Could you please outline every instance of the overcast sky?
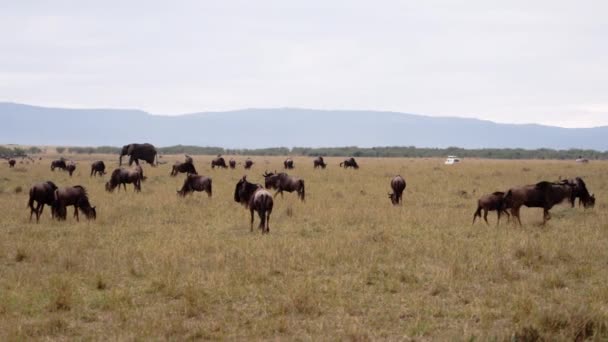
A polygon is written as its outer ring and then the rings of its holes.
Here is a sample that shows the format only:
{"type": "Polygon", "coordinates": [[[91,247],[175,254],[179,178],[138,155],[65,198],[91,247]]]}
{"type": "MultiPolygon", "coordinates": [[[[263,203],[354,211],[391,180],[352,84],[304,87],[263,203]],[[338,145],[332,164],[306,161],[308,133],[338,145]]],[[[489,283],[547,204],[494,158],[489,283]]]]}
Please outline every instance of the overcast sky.
{"type": "Polygon", "coordinates": [[[0,5],[0,100],[38,105],[75,107],[134,108],[157,114],[169,114],[249,108],[288,107],[336,109],[386,110],[429,115],[473,117],[500,122],[539,123],[570,127],[588,127],[608,124],[608,1],[513,1],[470,0],[464,1],[341,1],[319,0],[293,1],[36,1],[3,1],[0,5]]]}

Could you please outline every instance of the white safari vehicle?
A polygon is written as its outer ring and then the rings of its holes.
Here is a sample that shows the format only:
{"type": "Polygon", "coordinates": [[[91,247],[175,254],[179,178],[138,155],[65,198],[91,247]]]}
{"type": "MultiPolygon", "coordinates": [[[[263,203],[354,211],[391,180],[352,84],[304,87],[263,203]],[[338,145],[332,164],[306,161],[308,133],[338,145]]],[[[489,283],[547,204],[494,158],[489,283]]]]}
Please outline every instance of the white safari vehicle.
{"type": "Polygon", "coordinates": [[[461,162],[461,160],[456,156],[448,156],[444,163],[444,164],[449,165],[457,164],[461,162]]]}

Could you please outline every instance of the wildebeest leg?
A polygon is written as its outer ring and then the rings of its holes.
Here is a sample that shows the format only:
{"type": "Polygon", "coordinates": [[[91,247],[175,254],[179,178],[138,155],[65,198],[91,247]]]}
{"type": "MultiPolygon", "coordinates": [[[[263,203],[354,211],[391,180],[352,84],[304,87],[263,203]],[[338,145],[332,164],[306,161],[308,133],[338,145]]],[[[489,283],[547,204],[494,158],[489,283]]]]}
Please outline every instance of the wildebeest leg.
{"type": "Polygon", "coordinates": [[[254,209],[252,208],[250,208],[251,219],[250,222],[250,231],[253,232],[253,228],[254,216],[254,209]]]}
{"type": "Polygon", "coordinates": [[[260,219],[260,222],[259,229],[261,229],[263,234],[264,233],[266,232],[266,210],[262,209],[257,211],[260,219]]]}
{"type": "Polygon", "coordinates": [[[270,218],[271,210],[267,210],[266,213],[266,232],[269,233],[269,222],[270,218]]]}
{"type": "Polygon", "coordinates": [[[496,226],[498,227],[500,222],[501,214],[502,210],[501,209],[497,209],[497,224],[496,226]]]}
{"type": "Polygon", "coordinates": [[[488,211],[489,210],[484,208],[484,215],[483,217],[487,225],[489,225],[489,223],[487,219],[488,211]]]}
{"type": "Polygon", "coordinates": [[[38,203],[38,205],[36,209],[36,217],[38,223],[39,221],[39,217],[42,215],[44,207],[44,203],[38,203]]]}
{"type": "Polygon", "coordinates": [[[79,222],[78,207],[79,206],[75,204],[74,207],[74,217],[76,218],[77,222],[79,222]]]}
{"type": "MultiPolygon", "coordinates": [[[[515,218],[517,218],[520,228],[522,225],[520,217],[520,208],[518,207],[513,207],[511,210],[511,215],[515,218]]],[[[515,219],[513,220],[515,223],[515,219]]]]}

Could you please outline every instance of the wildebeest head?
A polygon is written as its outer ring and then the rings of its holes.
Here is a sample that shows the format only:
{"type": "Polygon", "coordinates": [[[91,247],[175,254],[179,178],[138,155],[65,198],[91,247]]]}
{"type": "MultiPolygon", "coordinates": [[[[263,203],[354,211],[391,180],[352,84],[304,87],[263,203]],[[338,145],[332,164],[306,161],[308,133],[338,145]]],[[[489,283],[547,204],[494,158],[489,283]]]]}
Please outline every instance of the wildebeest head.
{"type": "Polygon", "coordinates": [[[262,175],[264,177],[265,181],[265,188],[268,189],[272,188],[276,188],[276,183],[278,180],[278,174],[276,174],[276,170],[273,174],[273,172],[264,171],[266,172],[262,175]]]}
{"type": "Polygon", "coordinates": [[[260,186],[260,185],[255,184],[247,182],[246,176],[242,176],[244,177],[236,184],[234,196],[234,201],[240,203],[248,207],[251,197],[260,186]]]}

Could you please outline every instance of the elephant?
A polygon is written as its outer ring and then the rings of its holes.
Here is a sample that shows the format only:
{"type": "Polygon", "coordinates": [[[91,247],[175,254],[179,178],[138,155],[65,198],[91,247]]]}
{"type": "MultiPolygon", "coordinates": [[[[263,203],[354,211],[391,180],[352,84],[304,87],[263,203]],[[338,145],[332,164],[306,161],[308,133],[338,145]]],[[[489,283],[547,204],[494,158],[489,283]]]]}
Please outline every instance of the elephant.
{"type": "Polygon", "coordinates": [[[120,154],[119,161],[119,165],[122,165],[122,157],[126,155],[130,156],[129,161],[130,166],[134,161],[138,166],[139,164],[138,160],[144,160],[151,165],[155,167],[158,163],[157,154],[156,148],[151,144],[147,143],[142,144],[135,143],[123,146],[120,154]]]}

